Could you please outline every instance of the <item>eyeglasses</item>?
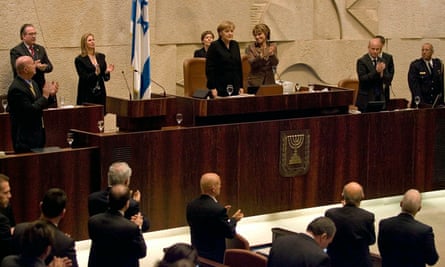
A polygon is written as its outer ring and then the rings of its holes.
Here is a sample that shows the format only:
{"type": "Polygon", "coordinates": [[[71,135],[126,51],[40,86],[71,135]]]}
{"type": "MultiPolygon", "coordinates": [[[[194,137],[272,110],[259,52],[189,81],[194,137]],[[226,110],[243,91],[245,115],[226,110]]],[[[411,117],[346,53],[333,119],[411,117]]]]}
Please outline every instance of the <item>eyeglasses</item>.
{"type": "Polygon", "coordinates": [[[37,32],[28,32],[30,33],[26,33],[26,35],[36,36],[37,34],[37,32]]]}

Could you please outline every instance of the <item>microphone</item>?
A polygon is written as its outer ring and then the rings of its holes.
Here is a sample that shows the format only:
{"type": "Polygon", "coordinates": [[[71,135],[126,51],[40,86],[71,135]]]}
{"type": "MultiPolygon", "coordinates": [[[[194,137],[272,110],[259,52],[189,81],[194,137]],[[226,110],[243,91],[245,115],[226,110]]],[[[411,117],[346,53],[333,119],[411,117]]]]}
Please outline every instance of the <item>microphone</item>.
{"type": "MultiPolygon", "coordinates": [[[[150,79],[150,82],[152,82],[163,90],[163,96],[166,97],[166,91],[165,87],[164,87],[160,84],[154,80],[152,79],[150,79]]],[[[135,70],[133,71],[138,73],[139,71],[135,69],[135,70]]]]}
{"type": "Polygon", "coordinates": [[[442,93],[439,93],[436,97],[433,103],[432,108],[435,108],[440,97],[442,97],[442,93]]]}
{"type": "Polygon", "coordinates": [[[129,100],[132,100],[132,95],[131,90],[130,88],[124,72],[124,70],[122,70],[122,72],[121,72],[123,77],[125,81],[126,86],[129,93],[129,100]]]}
{"type": "Polygon", "coordinates": [[[150,81],[157,85],[159,87],[163,90],[163,96],[166,97],[166,89],[161,85],[152,79],[150,79],[150,81]]]}

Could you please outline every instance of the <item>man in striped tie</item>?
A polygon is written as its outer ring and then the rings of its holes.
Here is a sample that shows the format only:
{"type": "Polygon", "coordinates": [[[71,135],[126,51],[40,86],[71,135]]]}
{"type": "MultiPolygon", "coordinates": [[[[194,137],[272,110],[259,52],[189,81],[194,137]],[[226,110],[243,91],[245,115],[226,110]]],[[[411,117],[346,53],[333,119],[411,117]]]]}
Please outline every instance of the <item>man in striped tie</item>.
{"type": "MultiPolygon", "coordinates": [[[[45,73],[49,73],[53,71],[53,66],[48,57],[46,50],[43,46],[36,43],[37,37],[37,31],[35,27],[31,24],[24,24],[20,30],[20,35],[22,42],[10,50],[10,59],[14,77],[17,76],[17,72],[15,68],[15,64],[17,59],[21,56],[29,56],[33,58],[36,64],[36,73],[32,78],[38,85],[37,89],[42,93],[42,89],[45,84],[45,73]]],[[[57,107],[57,99],[55,95],[49,97],[49,107],[57,107]]]]}

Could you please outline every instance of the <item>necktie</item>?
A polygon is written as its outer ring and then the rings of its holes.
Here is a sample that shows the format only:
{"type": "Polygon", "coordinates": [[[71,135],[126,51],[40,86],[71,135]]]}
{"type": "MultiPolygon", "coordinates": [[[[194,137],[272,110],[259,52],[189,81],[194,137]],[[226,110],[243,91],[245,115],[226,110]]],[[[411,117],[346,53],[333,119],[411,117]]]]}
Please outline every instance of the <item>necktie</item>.
{"type": "Polygon", "coordinates": [[[29,85],[30,85],[30,89],[34,97],[36,97],[36,93],[34,88],[32,84],[32,82],[30,82],[29,85]]]}
{"type": "Polygon", "coordinates": [[[428,65],[430,72],[431,75],[433,72],[433,68],[431,60],[430,62],[429,60],[428,65]]]}
{"type": "Polygon", "coordinates": [[[377,59],[373,59],[373,65],[376,66],[377,64],[377,59]]]}
{"type": "Polygon", "coordinates": [[[35,52],[34,47],[32,46],[30,46],[29,49],[32,57],[34,58],[35,52]]]}

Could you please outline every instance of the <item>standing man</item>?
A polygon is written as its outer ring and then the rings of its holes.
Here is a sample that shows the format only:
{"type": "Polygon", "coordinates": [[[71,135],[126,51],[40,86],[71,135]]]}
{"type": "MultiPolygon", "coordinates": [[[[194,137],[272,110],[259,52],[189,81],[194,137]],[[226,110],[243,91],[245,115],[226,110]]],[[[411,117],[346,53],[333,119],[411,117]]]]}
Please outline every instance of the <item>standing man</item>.
{"type": "Polygon", "coordinates": [[[119,184],[112,187],[109,194],[109,210],[105,212],[90,217],[88,221],[88,230],[90,238],[92,241],[88,263],[88,267],[105,266],[114,266],[139,267],[139,259],[146,257],[146,244],[141,232],[142,220],[140,216],[136,220],[130,221],[123,216],[129,205],[130,195],[130,191],[127,186],[119,184]]]}
{"type": "MultiPolygon", "coordinates": [[[[22,42],[15,47],[10,50],[10,61],[14,76],[15,77],[17,76],[16,65],[15,67],[16,61],[20,56],[28,56],[32,57],[35,61],[36,65],[36,73],[32,78],[36,83],[41,94],[42,94],[42,90],[45,84],[45,73],[49,73],[53,71],[53,67],[48,57],[45,49],[43,46],[36,44],[36,40],[37,32],[35,28],[32,24],[24,24],[20,29],[20,35],[22,42]]],[[[54,95],[49,98],[49,107],[57,107],[57,99],[54,95]]]]}
{"type": "Polygon", "coordinates": [[[0,263],[4,257],[12,253],[12,245],[11,241],[13,229],[15,225],[15,221],[10,202],[11,196],[12,198],[11,189],[9,183],[9,177],[5,175],[0,173],[0,263]]]}
{"type": "Polygon", "coordinates": [[[401,208],[401,213],[397,216],[381,220],[379,226],[378,245],[382,260],[382,267],[402,266],[419,267],[424,267],[426,264],[433,265],[437,262],[439,257],[435,247],[434,236],[432,227],[415,220],[415,216],[421,208],[421,196],[418,190],[410,189],[405,194],[400,204],[401,208]]]}
{"type": "MultiPolygon", "coordinates": [[[[115,162],[109,167],[108,174],[108,188],[105,190],[94,192],[88,196],[88,211],[90,217],[99,213],[103,213],[109,208],[108,201],[109,192],[112,186],[119,184],[130,186],[130,179],[132,174],[132,170],[126,162],[115,162]]],[[[139,205],[141,197],[141,194],[139,190],[137,190],[131,194],[130,203],[128,208],[125,212],[125,217],[130,220],[136,219],[137,216],[142,216],[143,220],[142,231],[145,232],[149,230],[149,220],[141,214],[139,205]]]]}
{"type": "Polygon", "coordinates": [[[386,62],[386,68],[388,72],[388,79],[384,81],[384,85],[385,91],[384,89],[385,99],[386,103],[388,103],[390,99],[390,96],[391,86],[395,71],[394,67],[394,63],[392,55],[388,53],[383,51],[383,47],[385,46],[386,42],[386,40],[384,36],[380,35],[377,35],[374,37],[379,39],[381,44],[381,52],[379,56],[381,58],[383,62],[386,62]]]}
{"type": "Polygon", "coordinates": [[[206,173],[201,176],[200,184],[202,195],[188,204],[186,212],[187,221],[190,227],[192,245],[198,250],[199,256],[222,263],[223,262],[224,254],[226,248],[225,243],[225,238],[233,238],[236,232],[236,224],[245,215],[238,209],[230,219],[226,213],[232,206],[223,206],[217,201],[216,197],[220,195],[221,183],[219,175],[215,173],[206,173]]]}
{"type": "MultiPolygon", "coordinates": [[[[58,226],[62,218],[64,217],[66,210],[67,195],[62,189],[56,188],[50,188],[45,194],[42,201],[40,203],[41,215],[40,220],[45,221],[54,234],[54,238],[51,251],[47,258],[45,260],[46,264],[50,264],[53,260],[55,256],[59,258],[66,258],[66,261],[70,262],[72,267],[77,267],[78,265],[76,256],[75,243],[71,237],[60,230],[58,226]]],[[[25,222],[16,225],[13,235],[13,243],[17,255],[23,250],[23,245],[21,241],[23,240],[26,229],[30,227],[33,224],[30,222],[25,222]]]]}
{"type": "Polygon", "coordinates": [[[444,104],[444,79],[443,81],[444,69],[443,64],[441,60],[437,58],[432,58],[434,51],[433,45],[429,43],[422,44],[421,58],[411,62],[408,74],[408,81],[412,97],[411,107],[416,107],[415,100],[416,96],[420,98],[420,104],[423,105],[432,106],[436,101],[436,105],[444,104]]]}
{"type": "Polygon", "coordinates": [[[387,68],[387,63],[384,58],[379,57],[382,47],[381,42],[379,38],[372,38],[368,44],[368,53],[364,55],[359,59],[357,61],[357,71],[359,82],[359,90],[356,102],[356,105],[361,112],[366,112],[371,110],[367,108],[370,101],[386,101],[385,95],[390,93],[385,91],[390,89],[385,86],[390,84],[393,76],[390,73],[387,68]]]}
{"type": "Polygon", "coordinates": [[[16,64],[17,75],[11,84],[8,91],[8,106],[10,115],[13,144],[14,149],[16,153],[28,152],[33,148],[42,148],[45,144],[45,132],[43,118],[43,109],[48,108],[48,99],[51,94],[55,94],[58,89],[58,83],[52,82],[44,86],[41,92],[37,90],[38,86],[32,78],[36,72],[36,62],[29,56],[22,56],[17,59],[16,64]]]}
{"type": "Polygon", "coordinates": [[[291,234],[280,237],[273,241],[268,260],[268,267],[304,267],[308,266],[321,267],[330,267],[330,260],[328,255],[323,251],[332,241],[336,231],[336,227],[332,220],[326,217],[320,217],[315,219],[307,226],[306,233],[291,234]]]}
{"type": "Polygon", "coordinates": [[[363,189],[361,185],[355,182],[350,182],[344,186],[342,195],[343,199],[342,201],[343,207],[339,208],[333,208],[326,211],[325,216],[333,220],[337,230],[333,241],[328,247],[327,252],[330,256],[333,267],[371,267],[372,264],[368,246],[374,244],[376,240],[374,222],[374,214],[359,207],[364,195],[363,189]]]}

